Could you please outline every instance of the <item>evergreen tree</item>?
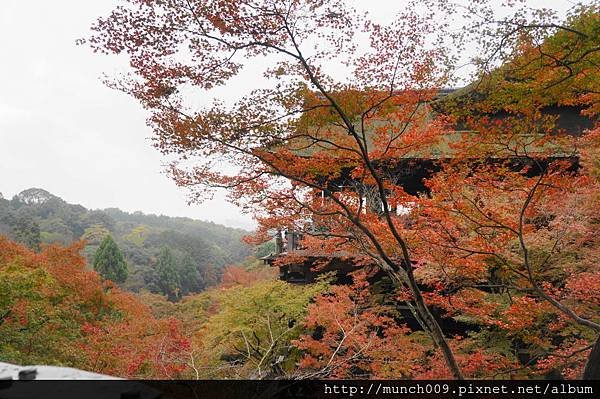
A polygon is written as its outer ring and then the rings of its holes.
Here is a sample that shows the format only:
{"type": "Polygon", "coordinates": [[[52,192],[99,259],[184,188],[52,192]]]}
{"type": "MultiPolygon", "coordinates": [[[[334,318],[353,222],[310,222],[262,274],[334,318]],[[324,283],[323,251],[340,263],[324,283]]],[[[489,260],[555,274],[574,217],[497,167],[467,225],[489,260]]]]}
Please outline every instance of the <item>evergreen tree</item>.
{"type": "Polygon", "coordinates": [[[167,247],[163,246],[160,251],[157,260],[155,268],[155,276],[156,280],[155,284],[163,294],[167,295],[169,300],[174,301],[180,298],[181,290],[181,283],[179,274],[176,267],[176,260],[171,250],[167,247]]]}
{"type": "Polygon", "coordinates": [[[127,279],[128,273],[127,266],[122,253],[113,239],[111,235],[107,235],[101,243],[94,256],[93,262],[94,268],[103,278],[111,280],[115,282],[122,283],[127,279]]]}
{"type": "Polygon", "coordinates": [[[182,295],[186,295],[192,293],[202,291],[205,287],[205,285],[200,274],[197,262],[188,254],[185,254],[179,262],[179,272],[181,284],[182,295]]]}

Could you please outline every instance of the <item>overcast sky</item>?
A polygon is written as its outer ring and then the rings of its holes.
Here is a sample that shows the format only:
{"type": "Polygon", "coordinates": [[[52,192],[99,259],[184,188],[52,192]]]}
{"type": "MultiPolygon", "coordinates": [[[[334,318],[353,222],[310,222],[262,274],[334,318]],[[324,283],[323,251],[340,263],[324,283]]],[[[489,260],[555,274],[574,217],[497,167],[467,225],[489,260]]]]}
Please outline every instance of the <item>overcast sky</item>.
{"type": "MultiPolygon", "coordinates": [[[[203,204],[188,206],[184,190],[180,189],[162,172],[165,160],[150,144],[151,130],[145,125],[145,114],[137,102],[123,94],[105,87],[100,80],[102,73],[113,74],[126,69],[126,63],[122,58],[95,55],[86,46],[75,46],[75,39],[86,36],[92,22],[100,15],[105,15],[119,2],[114,0],[28,0],[0,0],[0,191],[7,199],[26,188],[37,187],[45,189],[69,202],[81,204],[91,209],[115,207],[125,210],[196,218],[235,227],[252,228],[252,218],[241,214],[238,209],[226,203],[222,194],[203,204]]],[[[399,1],[352,0],[359,9],[371,11],[377,19],[387,19],[403,4],[399,1]]],[[[532,2],[565,10],[571,5],[569,0],[547,0],[532,2]]]]}

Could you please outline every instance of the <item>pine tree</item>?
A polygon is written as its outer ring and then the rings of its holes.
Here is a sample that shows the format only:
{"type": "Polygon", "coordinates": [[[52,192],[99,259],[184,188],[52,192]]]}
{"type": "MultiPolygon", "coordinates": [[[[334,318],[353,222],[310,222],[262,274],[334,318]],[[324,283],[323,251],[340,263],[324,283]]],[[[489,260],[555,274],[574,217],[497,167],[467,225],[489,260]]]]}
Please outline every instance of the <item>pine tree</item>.
{"type": "Polygon", "coordinates": [[[156,280],[156,285],[163,294],[167,295],[168,299],[172,301],[179,299],[181,292],[181,286],[180,277],[176,267],[176,261],[174,255],[168,247],[163,246],[160,251],[157,260],[155,270],[156,280]]]}
{"type": "Polygon", "coordinates": [[[94,268],[103,278],[111,280],[115,282],[121,283],[125,281],[128,275],[127,265],[125,261],[122,253],[113,239],[111,235],[107,235],[100,245],[94,256],[93,262],[94,268]]]}
{"type": "Polygon", "coordinates": [[[200,292],[205,288],[205,285],[200,274],[197,262],[188,254],[186,254],[179,260],[179,271],[181,286],[181,290],[183,295],[200,292]]]}

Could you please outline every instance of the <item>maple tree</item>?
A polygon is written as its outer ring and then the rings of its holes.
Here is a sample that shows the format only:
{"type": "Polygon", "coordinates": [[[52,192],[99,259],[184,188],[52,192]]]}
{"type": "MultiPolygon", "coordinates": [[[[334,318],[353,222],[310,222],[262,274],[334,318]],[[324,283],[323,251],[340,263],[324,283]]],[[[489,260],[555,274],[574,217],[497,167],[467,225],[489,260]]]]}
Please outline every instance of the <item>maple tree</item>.
{"type": "Polygon", "coordinates": [[[424,350],[424,339],[417,334],[409,335],[411,329],[397,322],[397,315],[393,306],[377,303],[370,291],[365,273],[356,272],[352,285],[340,285],[332,286],[329,292],[318,296],[308,308],[308,314],[303,324],[313,333],[300,336],[293,344],[303,351],[303,357],[299,365],[299,378],[316,378],[320,377],[335,378],[412,378],[423,368],[420,363],[424,350]]]}
{"type": "Polygon", "coordinates": [[[304,332],[302,322],[306,314],[308,305],[313,297],[327,289],[327,283],[323,281],[311,285],[291,287],[284,282],[270,279],[226,288],[222,287],[205,293],[212,298],[190,298],[191,303],[203,299],[209,300],[199,307],[205,310],[204,320],[196,325],[191,341],[192,347],[189,365],[192,378],[235,378],[256,379],[292,376],[300,353],[290,342],[304,332]]]}
{"type": "MultiPolygon", "coordinates": [[[[303,247],[318,253],[338,251],[363,257],[386,273],[397,290],[406,290],[404,300],[434,345],[434,359],[444,359],[436,373],[457,378],[476,374],[476,362],[493,363],[495,358],[480,349],[457,353],[477,341],[446,337],[430,307],[450,310],[452,299],[460,301],[460,314],[513,335],[526,328],[534,330],[545,314],[560,313],[560,324],[573,320],[579,326],[597,331],[597,303],[585,299],[587,283],[597,282],[592,250],[575,263],[570,261],[591,238],[594,227],[587,208],[576,202],[583,197],[594,198],[597,188],[585,174],[577,175],[565,152],[572,139],[555,131],[557,118],[543,114],[543,107],[552,104],[584,106],[592,116],[597,92],[596,47],[597,9],[578,8],[564,25],[559,25],[551,13],[516,6],[507,18],[496,21],[490,1],[470,1],[465,15],[478,19],[456,35],[447,16],[456,15],[463,9],[449,2],[427,2],[425,10],[413,2],[388,25],[380,25],[337,0],[147,1],[130,0],[94,25],[95,34],[88,40],[95,51],[127,54],[134,75],[110,84],[136,97],[149,111],[156,145],[163,153],[181,157],[169,167],[175,182],[192,189],[192,200],[200,201],[216,187],[228,188],[231,200],[256,215],[261,225],[257,239],[267,239],[270,231],[285,228],[304,233],[303,247]],[[486,79],[501,89],[482,97],[477,90],[458,98],[457,106],[439,97],[439,88],[450,82],[459,58],[449,39],[461,40],[475,35],[483,55],[480,84],[486,79]],[[190,99],[200,92],[234,84],[244,67],[265,65],[266,88],[254,89],[230,106],[218,101],[199,110],[190,99]],[[415,167],[410,159],[440,160],[441,171],[426,182],[429,195],[418,197],[400,184],[402,172],[415,167]],[[489,74],[490,69],[506,62],[509,73],[489,74]],[[458,123],[465,124],[473,134],[453,134],[458,123]],[[526,311],[528,317],[514,318],[518,311],[526,311]],[[232,168],[223,168],[218,161],[230,162],[232,168]],[[552,161],[558,150],[563,161],[552,161]],[[422,285],[435,288],[423,294],[422,285]],[[453,161],[441,162],[449,152],[453,161]],[[332,62],[341,67],[330,73],[332,62]],[[493,118],[502,112],[507,118],[493,118]]],[[[361,337],[385,319],[367,311],[361,337]]],[[[351,293],[339,288],[339,315],[347,315],[351,293]]],[[[300,340],[309,353],[319,345],[331,345],[332,338],[321,344],[300,340]]],[[[580,349],[575,332],[563,342],[580,349]]],[[[557,349],[542,342],[529,342],[552,352],[557,349]]],[[[534,341],[532,334],[520,334],[518,339],[534,341]]],[[[389,333],[397,331],[387,319],[389,333]]],[[[383,337],[377,345],[390,345],[383,337]]],[[[394,342],[405,338],[397,333],[394,342]]]]}
{"type": "MultiPolygon", "coordinates": [[[[453,157],[427,184],[430,195],[419,200],[415,216],[418,221],[416,250],[424,261],[420,273],[424,280],[439,288],[429,298],[456,316],[461,313],[477,319],[480,323],[505,330],[507,335],[527,346],[533,358],[527,364],[535,364],[541,371],[561,370],[570,378],[581,377],[586,355],[597,342],[600,329],[597,310],[600,302],[597,296],[599,270],[597,266],[597,219],[593,216],[598,206],[598,182],[595,166],[598,152],[597,95],[598,79],[596,42],[593,37],[599,26],[597,8],[577,9],[577,17],[573,16],[551,36],[534,46],[534,39],[528,35],[519,38],[518,52],[508,63],[485,78],[494,84],[493,90],[483,82],[470,96],[484,95],[478,101],[458,99],[458,104],[445,104],[476,135],[467,133],[453,147],[453,157]],[[591,118],[581,137],[573,136],[560,123],[560,116],[546,111],[556,105],[573,108],[591,118]],[[496,112],[505,112],[501,120],[489,116],[496,112]]],[[[588,364],[598,361],[590,357],[588,364]]]]}
{"type": "Polygon", "coordinates": [[[79,254],[83,247],[83,241],[68,247],[43,246],[38,254],[0,235],[0,346],[1,360],[21,364],[67,365],[101,373],[132,378],[175,378],[186,366],[180,362],[189,347],[189,341],[182,335],[180,322],[171,318],[157,319],[151,314],[150,309],[129,293],[125,293],[108,280],[103,281],[97,273],[85,269],[85,259],[79,254]]]}

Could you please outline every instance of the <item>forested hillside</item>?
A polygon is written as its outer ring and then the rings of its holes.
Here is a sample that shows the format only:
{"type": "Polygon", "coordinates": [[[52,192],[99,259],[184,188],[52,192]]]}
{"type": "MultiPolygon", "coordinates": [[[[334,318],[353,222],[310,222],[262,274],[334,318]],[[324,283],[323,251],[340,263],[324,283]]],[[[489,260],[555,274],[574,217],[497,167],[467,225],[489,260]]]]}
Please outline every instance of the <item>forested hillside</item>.
{"type": "Polygon", "coordinates": [[[9,200],[0,197],[0,233],[35,250],[39,250],[41,244],[57,243],[67,245],[79,240],[85,240],[86,244],[83,250],[91,267],[95,255],[102,241],[108,236],[112,236],[127,263],[127,277],[122,286],[127,289],[135,291],[145,288],[153,292],[167,295],[173,299],[191,293],[199,292],[219,281],[224,265],[242,262],[252,251],[240,240],[248,232],[188,218],[148,215],[139,212],[129,213],[114,208],[103,210],[89,210],[82,206],[71,204],[43,189],[31,188],[20,193],[9,200]],[[167,286],[163,283],[166,278],[172,282],[167,286]],[[160,258],[161,253],[168,254],[160,258]]]}

